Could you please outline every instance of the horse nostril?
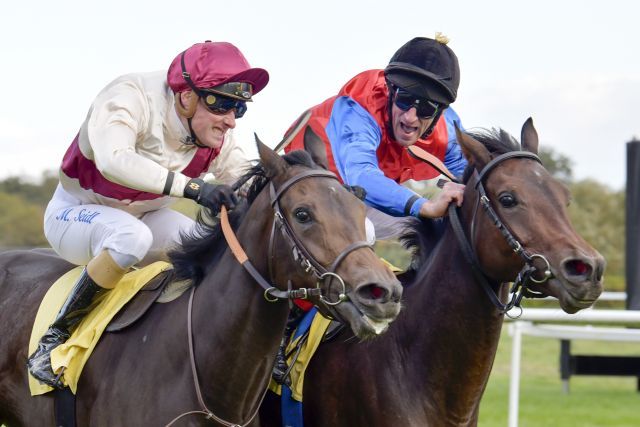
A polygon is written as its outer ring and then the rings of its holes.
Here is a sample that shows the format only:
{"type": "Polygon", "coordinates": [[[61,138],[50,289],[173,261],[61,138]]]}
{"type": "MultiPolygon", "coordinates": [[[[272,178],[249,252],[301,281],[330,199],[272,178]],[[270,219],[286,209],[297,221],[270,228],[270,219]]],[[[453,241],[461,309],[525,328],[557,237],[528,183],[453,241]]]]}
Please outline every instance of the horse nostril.
{"type": "Polygon", "coordinates": [[[359,296],[365,299],[374,300],[378,301],[379,300],[383,301],[388,299],[389,291],[386,289],[375,284],[368,284],[358,288],[357,292],[359,296]]]}
{"type": "Polygon", "coordinates": [[[597,258],[596,265],[595,278],[598,282],[602,281],[606,264],[605,263],[604,258],[597,258]]]}
{"type": "Polygon", "coordinates": [[[592,273],[593,269],[591,265],[581,260],[577,259],[573,259],[565,262],[564,265],[565,270],[568,275],[573,276],[590,277],[592,273]]]}

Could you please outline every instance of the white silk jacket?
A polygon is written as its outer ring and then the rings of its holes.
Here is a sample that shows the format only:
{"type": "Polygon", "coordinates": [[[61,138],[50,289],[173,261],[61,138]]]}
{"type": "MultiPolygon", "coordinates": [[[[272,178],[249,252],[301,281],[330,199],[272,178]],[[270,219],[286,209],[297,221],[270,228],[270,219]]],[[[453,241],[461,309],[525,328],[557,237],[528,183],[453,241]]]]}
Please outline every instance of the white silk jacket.
{"type": "Polygon", "coordinates": [[[216,181],[230,185],[245,172],[250,165],[245,153],[234,139],[231,131],[227,132],[221,151],[184,144],[189,134],[180,121],[174,107],[174,95],[166,82],[166,71],[157,72],[129,74],[119,77],[103,89],[95,99],[79,132],[64,156],[60,172],[61,184],[66,191],[84,202],[117,207],[138,217],[147,212],[167,206],[177,197],[183,197],[183,191],[189,179],[211,173],[216,181]],[[175,173],[169,196],[162,195],[170,171],[175,173]]]}

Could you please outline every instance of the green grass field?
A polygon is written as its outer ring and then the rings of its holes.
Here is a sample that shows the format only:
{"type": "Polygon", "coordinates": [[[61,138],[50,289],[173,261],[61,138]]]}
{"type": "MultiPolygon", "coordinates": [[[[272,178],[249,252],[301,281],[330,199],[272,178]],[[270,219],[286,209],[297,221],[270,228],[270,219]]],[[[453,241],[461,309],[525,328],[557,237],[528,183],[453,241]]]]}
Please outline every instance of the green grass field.
{"type": "MultiPolygon", "coordinates": [[[[560,342],[554,339],[523,336],[521,368],[519,425],[523,427],[610,427],[640,427],[640,393],[636,392],[637,378],[628,377],[575,376],[570,379],[570,394],[563,394],[559,371],[560,342]]],[[[491,377],[481,405],[479,426],[484,427],[505,427],[508,422],[508,405],[511,351],[511,339],[507,331],[509,324],[505,324],[491,377]]],[[[572,341],[572,354],[617,355],[640,355],[640,344],[587,341],[572,341]]]]}

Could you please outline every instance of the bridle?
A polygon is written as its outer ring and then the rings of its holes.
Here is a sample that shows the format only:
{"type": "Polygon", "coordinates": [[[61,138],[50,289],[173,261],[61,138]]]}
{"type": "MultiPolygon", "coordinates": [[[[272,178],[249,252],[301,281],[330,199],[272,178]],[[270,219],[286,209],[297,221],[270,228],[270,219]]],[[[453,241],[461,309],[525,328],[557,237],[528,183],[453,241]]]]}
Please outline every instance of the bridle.
{"type": "Polygon", "coordinates": [[[225,208],[221,213],[221,226],[228,243],[237,260],[264,290],[264,298],[271,303],[280,300],[307,299],[312,296],[317,296],[322,304],[329,306],[335,306],[347,300],[345,281],[335,272],[344,259],[352,252],[361,248],[368,248],[373,251],[372,245],[364,241],[358,241],[350,244],[338,255],[327,269],[316,260],[293,230],[280,205],[280,199],[287,191],[297,183],[305,179],[317,177],[338,180],[334,173],[324,170],[306,170],[290,178],[276,189],[273,182],[269,182],[270,204],[273,209],[274,215],[269,242],[268,266],[270,278],[269,282],[258,272],[242,249],[229,224],[225,208]],[[275,243],[278,235],[277,229],[288,244],[293,258],[306,273],[313,275],[317,279],[316,287],[292,289],[291,280],[287,281],[286,291],[274,286],[275,243]],[[341,290],[336,301],[332,301],[322,293],[321,285],[329,283],[335,279],[340,284],[341,290]]]}
{"type": "Polygon", "coordinates": [[[541,254],[528,252],[500,218],[493,208],[484,188],[483,181],[493,169],[505,160],[517,158],[524,159],[530,159],[542,164],[541,160],[536,154],[525,151],[511,151],[498,156],[491,160],[480,172],[474,171],[476,181],[474,188],[479,193],[473,213],[471,224],[471,242],[474,242],[476,216],[479,204],[500,232],[514,252],[524,260],[524,265],[516,277],[510,290],[512,296],[506,304],[502,303],[491,284],[491,280],[482,270],[477,258],[475,249],[466,237],[458,215],[458,209],[454,203],[450,205],[448,211],[453,230],[464,255],[467,261],[471,266],[474,275],[492,302],[501,313],[506,313],[515,306],[522,310],[520,303],[523,297],[536,298],[543,297],[540,293],[533,291],[528,287],[530,283],[541,284],[553,277],[549,261],[541,254]],[[538,280],[533,276],[538,270],[542,270],[543,278],[538,280]],[[538,269],[535,264],[535,260],[540,260],[544,264],[542,269],[538,269]]]}
{"type": "MultiPolygon", "coordinates": [[[[364,241],[358,241],[350,244],[337,256],[327,269],[316,260],[293,230],[282,210],[280,204],[280,197],[299,181],[313,177],[323,177],[338,180],[337,176],[331,172],[323,170],[307,170],[289,179],[276,190],[271,182],[269,192],[270,190],[271,205],[274,211],[274,218],[270,235],[269,250],[269,273],[272,284],[274,280],[274,270],[276,231],[278,229],[290,247],[293,258],[307,274],[313,275],[317,280],[316,288],[307,288],[298,289],[292,297],[291,292],[296,290],[280,291],[272,287],[265,291],[265,298],[271,302],[281,299],[299,298],[304,299],[311,295],[318,296],[321,303],[330,306],[335,306],[347,300],[345,282],[336,272],[338,267],[351,252],[361,248],[368,248],[373,251],[372,245],[364,241]],[[338,282],[341,290],[336,301],[332,301],[321,293],[321,284],[330,284],[334,279],[338,282]]],[[[290,289],[290,280],[288,285],[290,289]]]]}
{"type": "MultiPolygon", "coordinates": [[[[264,298],[269,302],[276,302],[280,300],[306,299],[311,296],[317,296],[320,302],[330,309],[348,299],[345,282],[336,272],[339,265],[351,252],[361,248],[368,248],[373,251],[372,245],[364,241],[357,241],[347,246],[335,259],[327,269],[315,259],[295,233],[282,211],[280,204],[280,198],[292,187],[297,183],[305,179],[316,177],[338,180],[335,174],[324,170],[307,170],[288,179],[276,190],[272,181],[269,182],[270,202],[274,212],[274,218],[270,236],[269,249],[269,271],[271,282],[267,281],[253,265],[244,251],[230,225],[226,208],[222,206],[220,215],[222,231],[232,252],[238,261],[264,290],[264,298]],[[273,265],[276,229],[279,229],[290,247],[293,258],[303,269],[306,273],[314,275],[317,280],[316,287],[292,289],[291,280],[287,280],[287,290],[280,289],[273,284],[273,265]],[[321,284],[331,283],[335,278],[340,285],[341,290],[336,301],[332,301],[322,294],[321,284]]],[[[250,424],[256,416],[268,389],[266,388],[254,412],[245,423],[238,424],[227,421],[215,415],[206,405],[203,398],[197,374],[193,341],[192,320],[192,311],[195,288],[193,286],[189,300],[187,314],[190,363],[194,382],[196,395],[201,409],[186,412],[173,419],[167,426],[171,426],[178,420],[186,415],[200,414],[227,427],[244,427],[250,424]]]]}

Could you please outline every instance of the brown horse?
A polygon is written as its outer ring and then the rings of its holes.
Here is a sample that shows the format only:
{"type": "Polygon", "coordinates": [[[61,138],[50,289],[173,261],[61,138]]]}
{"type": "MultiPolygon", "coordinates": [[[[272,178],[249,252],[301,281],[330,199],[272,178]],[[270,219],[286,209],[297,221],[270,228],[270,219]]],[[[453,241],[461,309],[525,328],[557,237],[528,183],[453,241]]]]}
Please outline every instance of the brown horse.
{"type": "MultiPolygon", "coordinates": [[[[466,185],[463,204],[458,213],[453,208],[444,224],[429,222],[417,224],[410,238],[416,252],[411,269],[401,277],[404,288],[404,308],[387,333],[375,340],[360,345],[345,331],[332,342],[321,345],[311,362],[305,380],[303,409],[305,427],[476,426],[481,398],[486,386],[495,356],[505,311],[512,304],[504,304],[508,293],[507,281],[527,286],[515,296],[537,293],[556,297],[565,312],[572,313],[591,305],[602,292],[603,258],[575,232],[567,215],[569,191],[548,173],[537,158],[538,138],[530,118],[522,128],[522,147],[504,131],[489,131],[471,135],[458,134],[458,140],[469,162],[464,178],[466,185]]],[[[259,416],[263,426],[280,426],[279,404],[271,394],[263,405],[259,416]]]]}
{"type": "MultiPolygon", "coordinates": [[[[265,292],[233,256],[217,226],[210,227],[200,218],[200,228],[172,255],[174,279],[192,278],[197,286],[172,303],[154,305],[142,320],[121,332],[105,334],[85,367],[77,389],[77,423],[82,426],[162,426],[177,420],[174,425],[246,425],[257,410],[269,378],[289,311],[287,301],[267,302],[277,296],[287,295],[289,282],[297,288],[314,289],[323,270],[329,270],[332,284],[321,283],[324,301],[330,303],[342,302],[334,307],[349,323],[356,336],[366,338],[376,335],[375,328],[392,320],[400,310],[401,285],[365,243],[365,205],[340,184],[335,177],[317,167],[306,152],[299,152],[282,158],[258,142],[261,162],[248,176],[254,179],[248,194],[248,202],[232,211],[231,222],[250,261],[261,276],[272,277],[275,289],[265,292]],[[192,323],[188,329],[188,310],[192,323]]],[[[47,395],[30,398],[26,366],[28,339],[39,302],[52,283],[72,266],[57,257],[31,251],[14,251],[0,255],[0,323],[3,329],[0,339],[0,422],[10,426],[53,426],[53,399],[47,395]]]]}

